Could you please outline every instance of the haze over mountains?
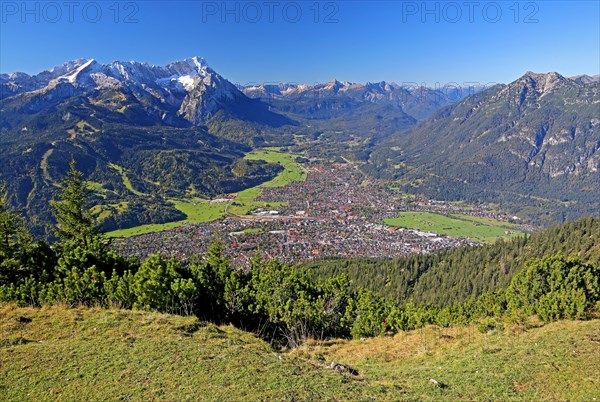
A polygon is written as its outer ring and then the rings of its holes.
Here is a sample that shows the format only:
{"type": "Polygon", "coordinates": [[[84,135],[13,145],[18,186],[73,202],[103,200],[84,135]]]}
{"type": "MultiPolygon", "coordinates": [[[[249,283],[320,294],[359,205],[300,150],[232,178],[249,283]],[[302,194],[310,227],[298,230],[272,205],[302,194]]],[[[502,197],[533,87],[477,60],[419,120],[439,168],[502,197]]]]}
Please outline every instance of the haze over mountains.
{"type": "MultiPolygon", "coordinates": [[[[277,173],[279,167],[256,161],[242,161],[244,153],[257,146],[286,146],[305,151],[309,157],[333,160],[342,156],[361,165],[364,171],[379,178],[399,180],[406,190],[424,193],[437,198],[506,203],[506,207],[534,216],[549,212],[548,221],[557,221],[598,210],[600,153],[598,76],[564,77],[557,73],[539,74],[529,73],[509,84],[491,87],[429,88],[384,82],[360,84],[336,81],[315,85],[285,84],[238,87],[211,69],[202,58],[194,57],[159,67],[137,62],[115,62],[104,65],[89,59],[75,60],[33,76],[21,73],[0,74],[0,154],[4,163],[0,168],[0,180],[10,185],[13,203],[44,220],[48,219],[47,202],[56,191],[57,182],[67,169],[68,160],[74,158],[90,180],[99,184],[98,202],[112,203],[132,197],[146,205],[164,205],[161,214],[170,219],[177,214],[163,200],[192,194],[207,197],[238,190],[265,181],[277,173]]],[[[156,222],[156,217],[145,217],[140,223],[156,222]]]]}

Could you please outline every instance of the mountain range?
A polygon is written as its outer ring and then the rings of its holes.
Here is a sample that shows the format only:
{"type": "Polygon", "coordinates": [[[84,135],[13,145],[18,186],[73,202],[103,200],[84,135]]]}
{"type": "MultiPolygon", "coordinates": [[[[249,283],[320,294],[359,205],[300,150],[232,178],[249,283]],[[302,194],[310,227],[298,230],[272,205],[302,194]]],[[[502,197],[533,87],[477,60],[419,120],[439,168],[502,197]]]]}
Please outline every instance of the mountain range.
{"type": "Polygon", "coordinates": [[[388,104],[401,110],[411,117],[417,120],[423,120],[440,108],[481,90],[483,86],[470,86],[464,87],[447,85],[439,88],[430,88],[414,83],[405,83],[400,85],[393,82],[389,83],[384,81],[364,84],[359,83],[341,82],[335,79],[327,83],[313,85],[284,83],[271,85],[267,84],[255,86],[247,86],[240,89],[249,97],[270,101],[285,111],[301,111],[309,109],[313,113],[321,109],[335,109],[336,105],[343,109],[344,102],[348,103],[365,101],[375,104],[388,104]],[[305,109],[297,105],[308,105],[305,109]]]}
{"type": "Polygon", "coordinates": [[[543,210],[550,222],[598,210],[598,189],[600,104],[598,100],[598,76],[564,77],[556,73],[540,74],[528,73],[508,85],[430,88],[384,82],[359,84],[336,80],[316,85],[282,83],[238,87],[211,69],[203,58],[193,57],[161,66],[135,62],[99,63],[92,59],[77,59],[35,75],[18,73],[0,74],[0,154],[4,162],[0,168],[0,182],[8,183],[11,204],[22,208],[40,224],[49,220],[48,201],[55,193],[72,157],[95,187],[95,202],[122,206],[125,199],[138,213],[122,218],[126,225],[173,220],[181,217],[167,200],[191,195],[205,197],[236,191],[272,178],[281,167],[263,162],[243,160],[244,154],[254,147],[284,146],[324,161],[342,157],[357,162],[368,175],[400,182],[406,190],[428,194],[435,198],[501,202],[509,208],[536,216],[543,210]],[[154,208],[153,214],[138,212],[154,208]]]}
{"type": "Polygon", "coordinates": [[[13,98],[12,102],[2,103],[6,106],[12,106],[26,113],[34,113],[57,104],[69,98],[85,95],[94,105],[122,113],[126,118],[130,118],[135,125],[162,124],[178,127],[185,127],[202,123],[220,111],[226,111],[234,114],[243,105],[243,113],[254,113],[256,118],[269,118],[269,112],[261,109],[261,102],[253,102],[239,91],[236,87],[208,66],[204,59],[197,57],[192,57],[163,66],[157,66],[136,62],[114,62],[103,66],[92,59],[78,59],[33,76],[22,73],[0,74],[0,99],[13,98]]]}

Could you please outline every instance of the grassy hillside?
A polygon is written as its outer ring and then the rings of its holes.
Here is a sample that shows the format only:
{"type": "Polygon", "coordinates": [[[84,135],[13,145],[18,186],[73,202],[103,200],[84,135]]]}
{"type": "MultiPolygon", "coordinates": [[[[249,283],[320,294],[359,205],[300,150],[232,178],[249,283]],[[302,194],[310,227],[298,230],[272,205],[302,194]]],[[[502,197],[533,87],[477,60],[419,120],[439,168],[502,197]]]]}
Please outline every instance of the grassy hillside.
{"type": "Polygon", "coordinates": [[[185,214],[186,219],[172,222],[168,222],[160,224],[147,224],[125,229],[116,230],[106,233],[110,237],[128,237],[147,233],[151,233],[183,226],[185,224],[189,224],[207,222],[221,218],[225,213],[227,203],[212,203],[206,200],[195,198],[197,199],[175,200],[170,200],[177,210],[185,214]]]}
{"type": "Polygon", "coordinates": [[[270,163],[279,164],[283,166],[284,170],[278,174],[275,178],[260,185],[260,187],[282,187],[292,181],[302,181],[306,178],[306,173],[302,166],[296,161],[296,155],[289,154],[277,151],[276,149],[265,149],[246,154],[244,158],[248,160],[261,160],[270,163]]]}
{"type": "Polygon", "coordinates": [[[434,327],[361,341],[335,340],[307,345],[288,352],[275,351],[265,342],[252,335],[229,326],[219,326],[203,323],[194,318],[135,311],[54,307],[35,309],[5,305],[0,308],[0,399],[7,401],[44,400],[281,400],[508,400],[589,400],[600,397],[600,370],[596,364],[600,356],[600,321],[563,321],[522,332],[508,330],[483,334],[472,327],[441,329],[434,327]],[[333,360],[359,370],[357,376],[326,369],[333,360]]]}
{"type": "MultiPolygon", "coordinates": [[[[265,207],[267,203],[253,201],[261,194],[262,188],[271,187],[282,187],[292,181],[304,181],[306,173],[302,165],[295,160],[296,156],[271,149],[265,149],[246,154],[244,159],[254,161],[263,161],[275,164],[279,164],[284,168],[274,178],[261,184],[248,188],[237,193],[234,206],[230,202],[214,203],[201,199],[177,199],[170,200],[177,210],[185,214],[187,219],[159,224],[148,224],[124,229],[116,230],[106,233],[110,237],[127,237],[170,229],[187,224],[201,223],[216,220],[227,214],[244,215],[256,208],[265,207]]],[[[274,207],[285,203],[269,203],[269,205],[274,207]]]]}

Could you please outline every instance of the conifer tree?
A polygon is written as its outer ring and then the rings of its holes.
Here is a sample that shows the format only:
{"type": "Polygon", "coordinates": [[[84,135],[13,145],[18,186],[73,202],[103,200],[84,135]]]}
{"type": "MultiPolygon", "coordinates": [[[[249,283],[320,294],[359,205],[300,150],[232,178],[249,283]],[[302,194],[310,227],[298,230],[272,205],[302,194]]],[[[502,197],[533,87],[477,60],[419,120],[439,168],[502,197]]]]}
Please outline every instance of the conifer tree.
{"type": "Polygon", "coordinates": [[[86,204],[86,199],[88,195],[88,191],[83,177],[83,173],[77,170],[75,164],[74,159],[70,163],[70,170],[61,185],[62,189],[59,195],[59,199],[51,201],[53,209],[53,214],[57,223],[55,230],[56,234],[64,241],[74,241],[87,248],[97,239],[98,235],[91,215],[87,209],[86,204]]]}

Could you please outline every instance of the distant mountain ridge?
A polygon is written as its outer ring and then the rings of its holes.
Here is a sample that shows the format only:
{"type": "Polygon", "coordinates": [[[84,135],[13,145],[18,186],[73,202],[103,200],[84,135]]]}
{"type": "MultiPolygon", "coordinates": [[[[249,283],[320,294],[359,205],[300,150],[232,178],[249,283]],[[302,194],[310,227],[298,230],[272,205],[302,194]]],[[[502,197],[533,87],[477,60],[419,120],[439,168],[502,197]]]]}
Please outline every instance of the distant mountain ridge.
{"type": "Polygon", "coordinates": [[[582,74],[584,75],[578,75],[573,77],[569,77],[569,79],[573,80],[581,84],[586,84],[600,81],[600,74],[594,75],[595,76],[590,76],[586,74],[582,74]]]}
{"type": "Polygon", "coordinates": [[[484,87],[480,86],[462,86],[448,85],[438,88],[431,88],[414,83],[400,85],[396,83],[383,81],[374,83],[368,82],[364,84],[345,81],[341,82],[335,79],[326,83],[312,85],[287,83],[254,85],[241,87],[241,91],[249,97],[261,99],[267,101],[285,101],[299,103],[321,103],[338,101],[348,99],[392,106],[400,109],[408,115],[418,120],[422,120],[440,108],[478,92],[484,87]]]}
{"type": "MultiPolygon", "coordinates": [[[[451,84],[433,88],[413,83],[398,84],[394,82],[355,83],[335,80],[315,85],[288,83],[252,85],[243,86],[234,85],[209,67],[203,58],[195,56],[161,66],[151,65],[147,63],[132,61],[127,62],[117,61],[107,64],[100,64],[93,59],[76,59],[34,75],[19,72],[0,74],[0,99],[37,91],[46,92],[62,84],[73,85],[65,92],[72,94],[92,89],[99,90],[119,89],[125,86],[136,89],[136,95],[150,97],[169,110],[161,116],[167,123],[177,125],[176,118],[181,118],[191,124],[197,124],[205,121],[230,102],[244,101],[251,104],[248,99],[303,101],[326,101],[336,97],[344,97],[376,103],[384,103],[396,106],[417,120],[423,120],[440,108],[485,89],[483,85],[458,86],[451,84]]],[[[568,78],[578,83],[586,84],[600,81],[600,74],[592,76],[584,74],[568,78]]]]}

